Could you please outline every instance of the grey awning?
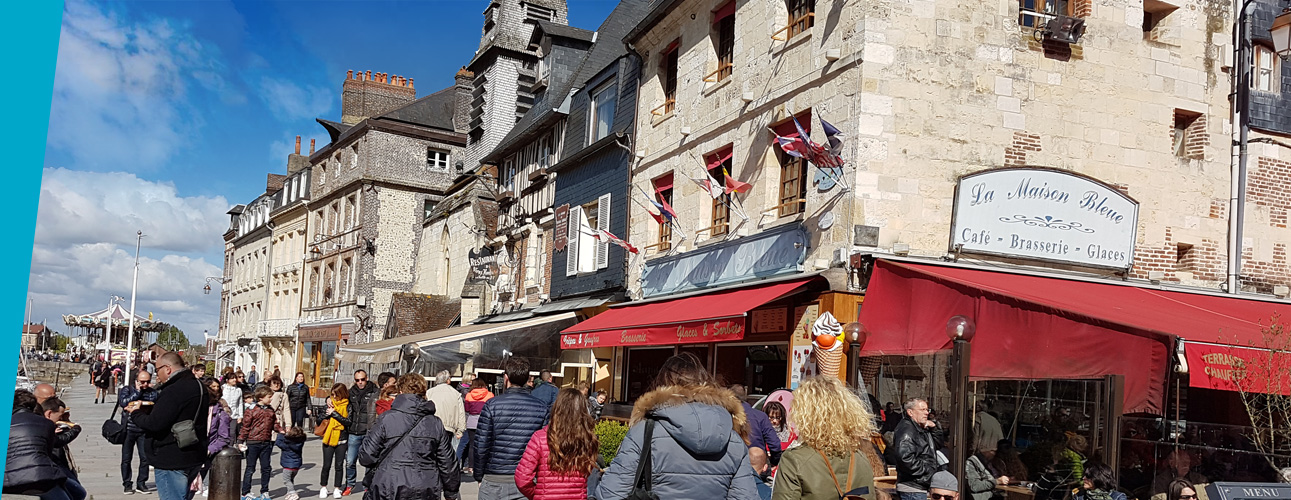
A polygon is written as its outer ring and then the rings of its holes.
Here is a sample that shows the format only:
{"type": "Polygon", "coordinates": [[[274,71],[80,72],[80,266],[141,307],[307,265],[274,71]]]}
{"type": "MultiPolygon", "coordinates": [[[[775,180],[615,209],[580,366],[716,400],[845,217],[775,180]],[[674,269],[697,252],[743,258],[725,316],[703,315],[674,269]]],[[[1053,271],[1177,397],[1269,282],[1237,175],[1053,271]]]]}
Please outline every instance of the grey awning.
{"type": "Polygon", "coordinates": [[[475,324],[389,339],[370,343],[342,347],[336,355],[338,359],[353,363],[393,363],[399,361],[401,346],[411,343],[416,345],[426,352],[427,347],[476,339],[496,334],[513,333],[520,336],[545,337],[542,333],[549,333],[558,337],[559,331],[576,323],[578,318],[572,313],[564,313],[502,323],[475,324]]]}
{"type": "Polygon", "coordinates": [[[604,297],[600,298],[581,298],[558,301],[542,305],[533,310],[538,314],[544,314],[557,312],[574,311],[586,308],[598,307],[609,301],[611,297],[604,297]]]}

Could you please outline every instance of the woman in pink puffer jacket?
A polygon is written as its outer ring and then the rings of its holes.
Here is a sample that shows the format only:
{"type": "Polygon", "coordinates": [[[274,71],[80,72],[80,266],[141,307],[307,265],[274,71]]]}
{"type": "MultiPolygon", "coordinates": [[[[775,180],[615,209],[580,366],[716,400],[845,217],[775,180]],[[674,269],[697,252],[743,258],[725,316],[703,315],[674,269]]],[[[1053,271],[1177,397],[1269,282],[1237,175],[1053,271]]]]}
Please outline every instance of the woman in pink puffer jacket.
{"type": "Polygon", "coordinates": [[[596,465],[599,447],[592,418],[587,411],[584,397],[576,389],[566,388],[560,391],[552,408],[550,424],[532,436],[516,469],[515,482],[521,493],[531,500],[586,500],[588,496],[588,475],[600,472],[596,465]]]}

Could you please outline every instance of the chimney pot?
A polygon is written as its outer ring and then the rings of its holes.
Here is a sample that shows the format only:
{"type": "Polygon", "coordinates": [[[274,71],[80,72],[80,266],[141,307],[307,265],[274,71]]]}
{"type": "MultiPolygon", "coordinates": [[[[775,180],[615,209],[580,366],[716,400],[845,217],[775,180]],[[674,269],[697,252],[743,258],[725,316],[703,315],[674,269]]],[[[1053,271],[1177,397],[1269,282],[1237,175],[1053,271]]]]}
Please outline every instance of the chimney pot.
{"type": "Polygon", "coordinates": [[[315,139],[311,138],[310,145],[310,155],[314,154],[315,150],[315,139]]]}
{"type": "Polygon", "coordinates": [[[408,87],[410,88],[414,88],[414,79],[410,78],[408,81],[408,87]]]}
{"type": "Polygon", "coordinates": [[[301,136],[297,134],[295,142],[295,154],[299,155],[300,154],[301,146],[301,136]]]}
{"type": "Polygon", "coordinates": [[[353,70],[347,70],[347,74],[346,79],[348,80],[353,79],[353,70]]]}
{"type": "Polygon", "coordinates": [[[364,75],[365,76],[364,80],[370,81],[372,78],[372,74],[371,70],[367,70],[364,75]]]}

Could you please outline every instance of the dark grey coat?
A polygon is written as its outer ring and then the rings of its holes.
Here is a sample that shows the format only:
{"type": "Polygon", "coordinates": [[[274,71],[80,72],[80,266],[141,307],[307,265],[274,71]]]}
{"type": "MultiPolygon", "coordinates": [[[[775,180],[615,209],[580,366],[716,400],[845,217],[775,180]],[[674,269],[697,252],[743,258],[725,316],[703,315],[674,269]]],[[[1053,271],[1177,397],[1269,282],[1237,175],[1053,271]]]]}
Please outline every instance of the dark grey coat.
{"type": "Polygon", "coordinates": [[[375,473],[364,497],[385,500],[416,500],[443,497],[453,499],[458,498],[460,483],[460,466],[451,443],[451,436],[445,430],[439,418],[434,416],[435,408],[433,403],[424,400],[420,395],[404,394],[396,397],[389,411],[383,414],[367,434],[361,446],[358,461],[367,468],[375,468],[375,473]]]}

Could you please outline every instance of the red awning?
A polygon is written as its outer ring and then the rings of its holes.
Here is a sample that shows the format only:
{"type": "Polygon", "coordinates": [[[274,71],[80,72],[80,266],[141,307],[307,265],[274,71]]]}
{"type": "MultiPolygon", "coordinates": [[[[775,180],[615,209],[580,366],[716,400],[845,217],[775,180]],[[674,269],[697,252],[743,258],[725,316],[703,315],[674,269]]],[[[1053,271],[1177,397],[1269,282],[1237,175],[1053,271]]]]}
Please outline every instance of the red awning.
{"type": "Polygon", "coordinates": [[[1188,365],[1190,386],[1194,387],[1253,393],[1273,393],[1291,395],[1291,382],[1285,375],[1291,365],[1291,357],[1284,352],[1224,345],[1190,343],[1186,344],[1186,357],[1188,365]]]}
{"type": "Polygon", "coordinates": [[[567,349],[615,346],[663,345],[716,342],[743,339],[746,313],[754,308],[800,291],[811,278],[796,280],[711,293],[639,305],[613,308],[563,331],[561,347],[567,349]]]}

